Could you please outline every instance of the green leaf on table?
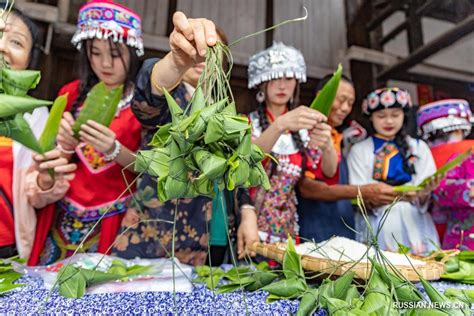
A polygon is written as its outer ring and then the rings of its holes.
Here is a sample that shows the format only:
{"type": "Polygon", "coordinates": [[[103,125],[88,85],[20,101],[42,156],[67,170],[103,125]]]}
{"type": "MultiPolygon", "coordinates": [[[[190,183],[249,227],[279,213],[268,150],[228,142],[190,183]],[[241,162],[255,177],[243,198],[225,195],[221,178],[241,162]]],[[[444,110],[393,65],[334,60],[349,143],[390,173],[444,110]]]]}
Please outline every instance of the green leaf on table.
{"type": "Polygon", "coordinates": [[[255,291],[260,289],[267,285],[272,283],[278,276],[278,274],[267,271],[257,271],[252,276],[255,282],[252,283],[245,287],[246,290],[251,291],[255,291]]]}
{"type": "Polygon", "coordinates": [[[305,275],[301,264],[301,260],[300,255],[297,254],[295,246],[292,237],[288,236],[286,251],[285,252],[282,266],[284,275],[288,279],[295,277],[300,277],[304,279],[305,275]]]}
{"type": "Polygon", "coordinates": [[[78,298],[82,297],[85,293],[87,284],[86,279],[79,269],[71,265],[65,265],[58,273],[58,277],[59,293],[63,296],[67,298],[78,298]]]}
{"type": "Polygon", "coordinates": [[[26,285],[23,284],[14,284],[6,282],[7,283],[0,282],[0,295],[4,294],[16,288],[22,287],[26,285]]]}
{"type": "Polygon", "coordinates": [[[262,290],[279,297],[288,298],[294,298],[299,296],[305,292],[307,288],[306,282],[301,279],[293,277],[295,278],[285,279],[270,284],[266,286],[261,289],[262,290]]]}
{"type": "Polygon", "coordinates": [[[318,298],[319,294],[318,289],[308,289],[303,295],[300,302],[298,310],[296,315],[298,316],[302,316],[311,315],[314,313],[318,306],[318,298]]]}
{"type": "Polygon", "coordinates": [[[342,66],[339,64],[337,69],[330,80],[327,82],[311,103],[310,108],[314,109],[320,112],[326,116],[329,116],[337,91],[342,75],[342,66]]]}

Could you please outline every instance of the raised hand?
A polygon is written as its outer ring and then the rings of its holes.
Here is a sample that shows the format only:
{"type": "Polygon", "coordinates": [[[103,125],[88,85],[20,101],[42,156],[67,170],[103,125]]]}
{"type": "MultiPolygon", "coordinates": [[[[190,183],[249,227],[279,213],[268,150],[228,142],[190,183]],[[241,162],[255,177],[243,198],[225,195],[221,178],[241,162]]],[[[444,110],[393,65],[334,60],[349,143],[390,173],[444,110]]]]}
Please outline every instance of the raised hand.
{"type": "Polygon", "coordinates": [[[187,17],[183,12],[178,11],[173,16],[173,21],[174,29],[170,35],[169,40],[172,56],[175,63],[178,67],[189,68],[195,64],[203,61],[206,53],[207,47],[215,45],[217,40],[217,35],[215,26],[213,22],[207,19],[203,18],[192,19],[187,17]]]}

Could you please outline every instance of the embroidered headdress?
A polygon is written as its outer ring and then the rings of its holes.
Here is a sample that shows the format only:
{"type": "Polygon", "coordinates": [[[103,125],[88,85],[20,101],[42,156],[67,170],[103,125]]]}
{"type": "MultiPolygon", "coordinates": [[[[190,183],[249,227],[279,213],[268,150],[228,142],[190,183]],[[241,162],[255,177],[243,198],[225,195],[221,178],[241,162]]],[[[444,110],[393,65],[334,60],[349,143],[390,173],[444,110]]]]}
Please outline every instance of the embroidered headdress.
{"type": "Polygon", "coordinates": [[[303,55],[300,51],[293,47],[284,45],[282,42],[274,42],[272,46],[250,57],[248,69],[248,87],[253,88],[264,82],[285,77],[290,78],[294,78],[301,82],[306,82],[306,67],[303,55]]]}
{"type": "Polygon", "coordinates": [[[76,48],[80,49],[84,40],[93,39],[107,39],[111,38],[114,42],[124,43],[129,46],[135,48],[138,56],[142,56],[144,53],[141,25],[141,19],[139,15],[132,10],[126,7],[109,0],[100,0],[102,1],[93,0],[83,5],[80,9],[78,17],[77,29],[71,41],[76,48]]]}
{"type": "Polygon", "coordinates": [[[473,124],[474,120],[469,104],[466,100],[458,99],[447,99],[426,104],[419,109],[417,113],[417,124],[421,132],[424,139],[428,139],[429,136],[439,131],[446,133],[457,130],[463,130],[465,135],[469,135],[473,124]]]}
{"type": "Polygon", "coordinates": [[[408,110],[412,105],[410,94],[405,90],[398,88],[394,87],[392,88],[388,88],[378,89],[368,94],[362,105],[362,110],[364,114],[369,116],[373,113],[377,111],[389,108],[400,108],[404,110],[408,110]]]}

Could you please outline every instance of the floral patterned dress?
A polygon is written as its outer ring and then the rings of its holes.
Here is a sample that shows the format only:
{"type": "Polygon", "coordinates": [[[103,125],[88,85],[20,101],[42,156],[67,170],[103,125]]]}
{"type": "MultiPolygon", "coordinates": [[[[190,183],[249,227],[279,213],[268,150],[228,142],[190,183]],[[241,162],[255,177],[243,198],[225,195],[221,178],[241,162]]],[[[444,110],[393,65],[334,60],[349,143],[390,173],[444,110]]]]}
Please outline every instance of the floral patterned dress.
{"type": "MultiPolygon", "coordinates": [[[[162,203],[157,196],[157,179],[145,173],[137,183],[137,191],[122,224],[122,232],[112,253],[125,258],[133,258],[137,257],[148,258],[165,257],[171,254],[173,235],[173,224],[175,211],[177,209],[175,242],[176,256],[182,263],[197,265],[203,265],[207,258],[209,235],[209,229],[208,224],[212,215],[212,200],[206,197],[199,197],[192,199],[180,199],[178,204],[175,200],[162,203]],[[139,224],[129,228],[139,220],[139,224]]],[[[136,82],[135,98],[132,107],[135,114],[142,124],[144,133],[141,147],[145,149],[157,129],[156,126],[161,126],[171,121],[171,116],[164,96],[159,96],[151,94],[150,75],[153,67],[158,59],[150,59],[145,61],[137,77],[136,82]]],[[[171,92],[177,102],[182,108],[186,106],[191,97],[183,83],[171,92]]],[[[239,207],[228,207],[229,223],[229,234],[233,237],[235,229],[234,218],[241,217],[233,212],[239,207]]],[[[230,201],[227,201],[226,205],[237,205],[230,201]]],[[[233,201],[227,193],[226,198],[233,201]]]]}
{"type": "MultiPolygon", "coordinates": [[[[77,164],[77,168],[74,179],[70,182],[70,187],[63,198],[56,203],[49,223],[50,227],[38,227],[35,243],[41,244],[42,249],[39,258],[39,264],[49,264],[72,255],[86,235],[90,234],[80,251],[87,252],[108,252],[120,227],[120,222],[135,188],[133,184],[136,175],[126,170],[122,173],[122,166],[113,161],[108,162],[104,160],[104,155],[93,148],[90,144],[80,143],[76,148],[73,158],[77,164]],[[104,219],[97,226],[97,221],[106,213],[104,219]],[[46,236],[41,232],[48,232],[46,236]]],[[[118,140],[126,147],[133,151],[137,150],[140,144],[141,132],[141,126],[130,108],[133,92],[121,100],[117,113],[109,127],[115,133],[118,140]]],[[[69,92],[66,110],[70,110],[79,93],[79,81],[77,80],[66,85],[60,90],[59,96],[69,92]]],[[[40,217],[47,211],[40,211],[40,217]]],[[[42,225],[40,220],[38,226],[42,225]]]]}
{"type": "MultiPolygon", "coordinates": [[[[471,154],[462,164],[451,170],[433,193],[433,215],[435,223],[440,224],[446,223],[447,225],[442,242],[443,249],[452,249],[458,247],[463,250],[474,250],[474,198],[471,193],[474,186],[474,154],[471,154]]],[[[474,148],[474,140],[466,140],[459,143],[440,145],[432,148],[432,152],[438,167],[451,160],[469,147],[474,148]],[[450,153],[448,159],[443,158],[443,153],[450,153]]]]}
{"type": "MultiPolygon", "coordinates": [[[[272,172],[272,165],[268,159],[264,163],[265,168],[270,176],[270,190],[266,191],[260,188],[250,190],[251,197],[257,210],[257,216],[260,239],[268,243],[286,240],[288,235],[295,237],[299,232],[297,208],[297,199],[295,191],[296,186],[301,176],[303,159],[290,133],[286,133],[281,135],[275,144],[272,149],[272,155],[278,160],[278,164],[272,172]]],[[[257,112],[253,112],[248,116],[252,125],[252,135],[253,139],[258,138],[262,133],[259,117],[257,112]]],[[[299,131],[301,138],[306,145],[309,138],[307,130],[299,131]]],[[[316,163],[307,156],[307,165],[314,168],[316,163]]],[[[311,155],[311,157],[321,157],[318,155],[311,155]]]]}

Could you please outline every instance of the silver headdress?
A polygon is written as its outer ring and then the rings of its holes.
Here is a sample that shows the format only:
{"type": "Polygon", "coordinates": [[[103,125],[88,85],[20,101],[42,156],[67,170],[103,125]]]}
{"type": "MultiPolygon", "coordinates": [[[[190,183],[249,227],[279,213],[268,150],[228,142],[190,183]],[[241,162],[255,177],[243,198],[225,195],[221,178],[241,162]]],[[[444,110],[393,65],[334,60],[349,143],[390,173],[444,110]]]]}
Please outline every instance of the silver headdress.
{"type": "Polygon", "coordinates": [[[294,78],[301,82],[306,82],[306,67],[303,55],[300,51],[293,47],[287,46],[281,42],[274,42],[272,46],[250,57],[248,69],[248,87],[253,88],[264,82],[285,77],[290,78],[294,78]]]}

